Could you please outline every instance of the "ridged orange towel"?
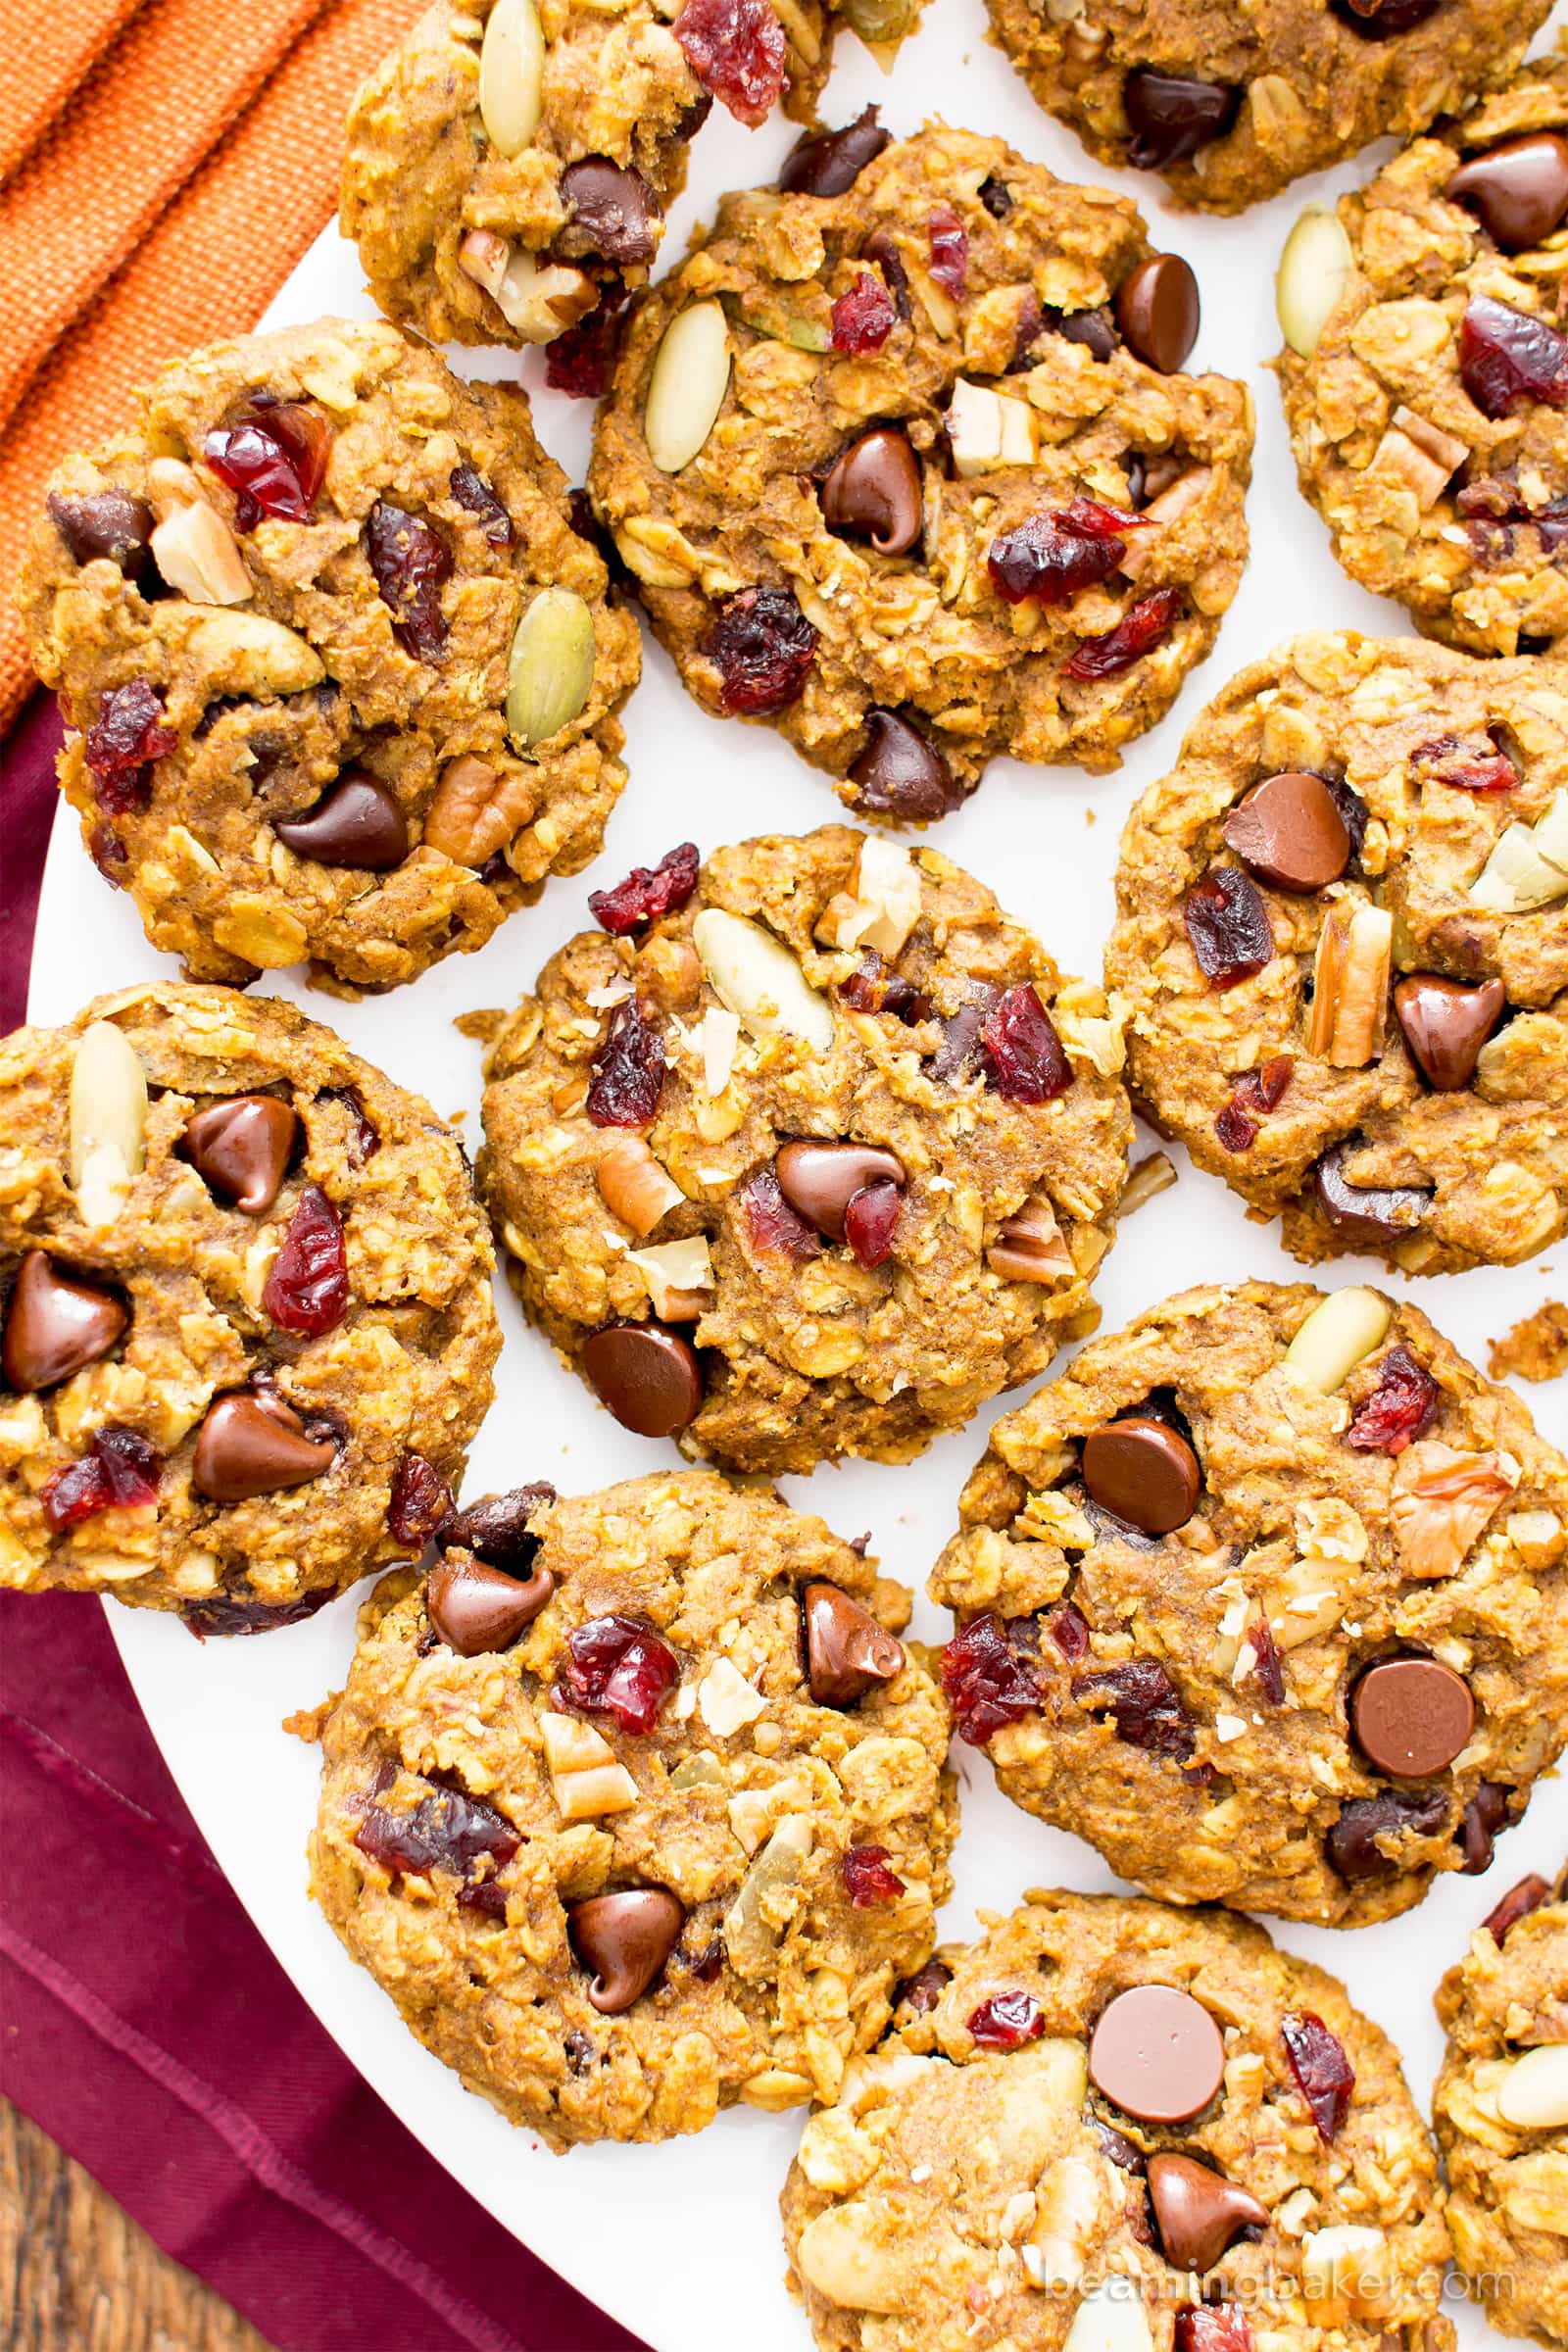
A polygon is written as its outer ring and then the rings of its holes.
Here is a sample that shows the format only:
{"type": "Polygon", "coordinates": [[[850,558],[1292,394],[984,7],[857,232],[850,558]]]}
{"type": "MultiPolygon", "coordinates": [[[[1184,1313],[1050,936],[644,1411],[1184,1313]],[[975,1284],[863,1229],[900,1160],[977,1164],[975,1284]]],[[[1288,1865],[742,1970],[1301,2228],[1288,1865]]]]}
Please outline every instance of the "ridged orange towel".
{"type": "Polygon", "coordinates": [[[220,335],[249,329],[334,210],[344,118],[355,86],[418,14],[418,0],[52,0],[42,12],[0,0],[0,730],[16,712],[32,679],[10,593],[47,474],[68,449],[93,446],[126,412],[129,394],[169,357],[220,335]]]}

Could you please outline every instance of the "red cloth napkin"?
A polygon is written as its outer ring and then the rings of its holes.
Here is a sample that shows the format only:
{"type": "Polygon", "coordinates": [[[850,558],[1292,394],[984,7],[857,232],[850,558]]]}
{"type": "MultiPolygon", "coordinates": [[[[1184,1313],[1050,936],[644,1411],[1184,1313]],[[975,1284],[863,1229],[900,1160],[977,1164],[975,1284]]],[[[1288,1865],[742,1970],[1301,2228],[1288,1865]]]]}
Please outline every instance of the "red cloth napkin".
{"type": "MultiPolygon", "coordinates": [[[[633,2340],[529,2255],[420,2148],[343,2058],[268,1951],[202,1840],[141,1717],[97,1600],[80,1594],[0,1592],[0,2089],[95,2176],[165,2250],[208,2282],[284,2352],[639,2352],[633,2340]]],[[[60,732],[52,706],[36,697],[0,755],[0,1031],[23,1020],[38,885],[55,801],[51,762],[60,732]]],[[[83,863],[83,891],[102,887],[83,863]]],[[[384,1999],[367,1979],[366,2002],[384,1999]]]]}

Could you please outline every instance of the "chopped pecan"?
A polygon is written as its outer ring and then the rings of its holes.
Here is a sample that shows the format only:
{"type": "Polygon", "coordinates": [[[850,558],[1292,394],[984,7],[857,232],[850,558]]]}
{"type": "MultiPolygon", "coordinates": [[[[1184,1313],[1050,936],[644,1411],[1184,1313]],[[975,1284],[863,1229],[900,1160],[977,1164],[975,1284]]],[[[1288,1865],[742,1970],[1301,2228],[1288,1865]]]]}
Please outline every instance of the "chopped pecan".
{"type": "Polygon", "coordinates": [[[1494,1453],[1464,1453],[1433,1440],[1412,1445],[1399,1458],[1391,1514],[1402,1574],[1427,1579],[1449,1578],[1458,1572],[1471,1547],[1518,1483],[1519,1471],[1506,1457],[1494,1453]]]}

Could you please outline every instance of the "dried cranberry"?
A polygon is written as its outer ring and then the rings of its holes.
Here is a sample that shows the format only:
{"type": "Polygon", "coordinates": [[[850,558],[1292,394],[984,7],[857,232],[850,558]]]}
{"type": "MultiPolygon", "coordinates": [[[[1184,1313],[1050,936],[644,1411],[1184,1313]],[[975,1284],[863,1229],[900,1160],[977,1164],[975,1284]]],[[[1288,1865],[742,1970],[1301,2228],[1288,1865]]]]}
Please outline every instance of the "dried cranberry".
{"type": "Polygon", "coordinates": [[[1146,527],[1146,518],[1077,496],[1064,507],[1036,514],[991,542],[987,560],[991,579],[999,594],[1011,604],[1031,599],[1047,607],[1060,604],[1113,573],[1127,550],[1126,531],[1146,527]]]}
{"type": "Polygon", "coordinates": [[[1513,1926],[1542,1906],[1552,1892],[1547,1881],[1538,1874],[1530,1874],[1515,1885],[1501,1899],[1483,1923],[1485,1930],[1491,1933],[1496,1944],[1501,1946],[1513,1926]]]}
{"type": "Polygon", "coordinates": [[[665,1073],[665,1054],[662,1036],[646,1019],[635,997],[616,1005],[594,1059],[585,1107],[589,1118],[595,1125],[647,1129],[658,1115],[665,1073]]]}
{"type": "Polygon", "coordinates": [[[1193,1725],[1176,1688],[1164,1667],[1153,1659],[1138,1658],[1073,1680],[1073,1695],[1088,1708],[1106,1707],[1113,1715],[1117,1737],[1127,1744],[1186,1764],[1197,1746],[1193,1725]]]}
{"type": "Polygon", "coordinates": [[[618,348],[629,292],[617,278],[604,286],[597,307],[577,323],[550,341],[545,354],[546,383],[551,387],[574,397],[598,399],[607,391],[618,348]]]}
{"type": "Polygon", "coordinates": [[[490,1803],[458,1790],[436,1787],[408,1812],[392,1812],[372,1800],[366,1808],[354,1841],[360,1850],[391,1872],[428,1877],[438,1868],[449,1872],[461,1880],[460,1904],[495,1915],[505,1912],[492,1877],[481,1875],[481,1865],[489,1858],[499,1867],[511,1859],[521,1841],[515,1827],[490,1803]]]}
{"type": "Polygon", "coordinates": [[[453,558],[445,540],[432,524],[383,500],[370,510],[366,532],[367,555],[381,598],[393,614],[393,632],[400,645],[414,658],[431,664],[443,658],[449,626],[440,605],[440,588],[453,575],[453,558]]]}
{"type": "Polygon", "coordinates": [[[752,1247],[760,1253],[779,1255],[802,1264],[819,1255],[825,1246],[821,1237],[785,1199],[774,1166],[770,1163],[756,1170],[741,1189],[740,1199],[752,1247]]]}
{"type": "Polygon", "coordinates": [[[699,876],[700,855],[694,843],[684,842],[665,854],[655,868],[637,867],[611,889],[589,894],[588,907],[601,927],[613,936],[625,936],[684,906],[693,895],[699,876]]]}
{"type": "Polygon", "coordinates": [[[900,254],[890,235],[885,230],[879,230],[867,239],[862,249],[863,257],[879,269],[893,300],[897,316],[905,323],[910,322],[912,314],[907,273],[900,254]]]}
{"type": "Polygon", "coordinates": [[[455,466],[449,478],[452,497],[478,519],[485,541],[498,548],[509,548],[514,542],[514,526],[508,510],[491,486],[474,466],[465,462],[455,466]]]}
{"type": "Polygon", "coordinates": [[[877,1908],[896,1903],[906,1891],[905,1884],[890,1867],[888,1848],[877,1844],[850,1847],[841,1859],[841,1876],[852,1904],[857,1909],[877,1908]]]}
{"type": "Polygon", "coordinates": [[[1236,1082],[1228,1102],[1223,1106],[1214,1123],[1216,1136],[1226,1150],[1237,1153],[1250,1149],[1257,1134],[1256,1120],[1276,1107],[1288,1087],[1295,1067],[1291,1055],[1277,1055],[1257,1069],[1247,1072],[1236,1082]]]}
{"type": "Polygon", "coordinates": [[[175,748],[176,735],[164,724],[163,693],[140,678],[108,690],[101,700],[98,719],[86,730],[83,748],[84,761],[94,777],[95,800],[109,815],[120,815],[146,805],[151,791],[150,765],[175,748]]]}
{"type": "Polygon", "coordinates": [[[1421,785],[1432,782],[1481,795],[1517,789],[1521,778],[1516,764],[1490,740],[1483,746],[1467,745],[1453,733],[1446,733],[1419,746],[1410,756],[1411,779],[1421,785]]]}
{"type": "Polygon", "coordinates": [[[331,1201],[316,1185],[305,1186],[262,1294],[263,1308],[276,1327],[305,1338],[318,1338],[338,1327],[347,1312],[350,1299],[346,1249],[342,1224],[331,1201]]]}
{"type": "Polygon", "coordinates": [[[1020,303],[1015,323],[1013,356],[1004,371],[1009,374],[1028,371],[1034,365],[1034,347],[1045,328],[1045,315],[1032,289],[1026,289],[1020,303]]]}
{"type": "Polygon", "coordinates": [[[725,1956],[725,1949],[721,1938],[713,1936],[701,1950],[688,1959],[683,1950],[676,1956],[685,1961],[690,1975],[697,1982],[707,1984],[716,1982],[722,1973],[725,1956]]]}
{"type": "Polygon", "coordinates": [[[595,2045],[591,2037],[579,2028],[573,2028],[564,2036],[563,2047],[570,2073],[581,2079],[588,2072],[595,2056],[595,2045]]]}
{"type": "Polygon", "coordinates": [[[1523,397],[1540,400],[1555,407],[1568,406],[1568,338],[1544,320],[1487,295],[1471,299],[1461,318],[1458,341],[1459,368],[1464,387],[1475,406],[1490,418],[1503,418],[1523,397]]]}
{"type": "Polygon", "coordinates": [[[1317,2132],[1326,2144],[1332,2144],[1347,2119],[1356,2079],[1341,2041],[1313,2012],[1289,2013],[1282,2019],[1281,2034],[1294,2078],[1311,2113],[1317,2132]]]}
{"type": "Polygon", "coordinates": [[[202,1642],[209,1637],[243,1638],[271,1631],[309,1620],[337,1595],[335,1587],[324,1586],[287,1602],[268,1603],[221,1596],[188,1604],[179,1611],[186,1629],[202,1642]]]}
{"type": "Polygon", "coordinates": [[[1086,2119],[1094,2132],[1099,2147],[1112,2164],[1133,2176],[1144,2176],[1148,2170],[1146,2153],[1123,2133],[1098,2116],[1090,2114],[1086,2119]]]}
{"type": "Polygon", "coordinates": [[[1445,1790],[1408,1791],[1388,1788],[1372,1796],[1350,1799],[1344,1805],[1325,1841],[1327,1857],[1339,1876],[1350,1883],[1395,1877],[1402,1865],[1383,1851],[1378,1840],[1415,1835],[1431,1835],[1443,1826],[1448,1814],[1448,1799],[1445,1790]]]}
{"type": "Polygon", "coordinates": [[[1008,1990],[993,1996],[975,2008],[965,2021],[968,2032],[978,2045],[985,2048],[1013,2049],[1043,2036],[1045,2030],[1044,2013],[1038,2000],[1023,1990],[1008,1990]]]}
{"type": "Polygon", "coordinates": [[[949,205],[943,204],[930,211],[927,223],[930,275],[957,301],[961,301],[965,291],[969,245],[968,235],[957,216],[949,205]]]}
{"type": "Polygon", "coordinates": [[[422,1547],[451,1508],[453,1496],[448,1483],[423,1456],[411,1450],[401,1456],[393,1479],[387,1514],[388,1529],[399,1543],[422,1547]]]}
{"type": "Polygon", "coordinates": [[[1266,1700],[1276,1706],[1283,1704],[1285,1697],[1285,1681],[1283,1663],[1271,1627],[1266,1619],[1259,1617],[1250,1630],[1248,1638],[1254,1648],[1259,1687],[1266,1700]]]}
{"type": "Polygon", "coordinates": [[[1046,1628],[1062,1656],[1068,1663],[1077,1664],[1088,1654],[1090,1643],[1090,1628],[1082,1613],[1070,1602],[1064,1602],[1052,1611],[1046,1622],[1046,1628]]]}
{"type": "Polygon", "coordinates": [[[1072,1070],[1054,1028],[1034,988],[1026,983],[1006,990],[988,1012],[979,1033],[986,1084],[1005,1100],[1029,1105],[1039,1105],[1062,1094],[1072,1084],[1072,1070]]]}
{"type": "Polygon", "coordinates": [[[1043,1692],[1033,1671],[1014,1646],[1001,1619],[992,1612],[973,1619],[948,1642],[941,1653],[941,1678],[960,1736],[971,1745],[981,1746],[1000,1729],[1039,1711],[1043,1692]]]}
{"type": "Polygon", "coordinates": [[[540,1481],[482,1498],[463,1508],[449,1511],[434,1531],[442,1550],[466,1549],[482,1560],[521,1578],[529,1571],[542,1540],[530,1531],[530,1519],[557,1499],[557,1492],[551,1483],[540,1481]]]}
{"type": "Polygon", "coordinates": [[[929,1003],[911,982],[890,967],[875,950],[863,950],[860,965],[840,985],[839,994],[846,1004],[858,1011],[885,1012],[910,1025],[930,1017],[929,1003]]]}
{"type": "Polygon", "coordinates": [[[1251,878],[1239,866],[1215,866],[1188,892],[1183,907],[1184,920],[1196,960],[1213,990],[1228,990],[1266,967],[1274,956],[1274,940],[1266,905],[1251,878]]]}
{"type": "Polygon", "coordinates": [[[319,1089],[318,1102],[334,1102],[344,1106],[349,1122],[346,1143],[347,1154],[351,1168],[362,1169],[380,1148],[380,1135],[368,1117],[358,1090],[351,1086],[319,1089]]]}
{"type": "Polygon", "coordinates": [[[833,350],[855,356],[881,349],[897,321],[897,315],[890,295],[882,280],[870,271],[862,270],[851,286],[832,305],[830,339],[833,350]]]}
{"type": "Polygon", "coordinates": [[[953,1971],[939,1960],[933,1959],[925,1964],[915,1975],[906,1980],[895,1989],[894,2006],[906,2005],[915,2015],[928,2015],[936,2009],[947,1986],[953,1980],[953,1971]]]}
{"type": "Polygon", "coordinates": [[[1062,665],[1063,674],[1078,681],[1096,681],[1124,671],[1165,637],[1179,616],[1183,607],[1182,591],[1168,587],[1156,590],[1134,605],[1116,627],[1101,636],[1085,640],[1062,665]]]}
{"type": "Polygon", "coordinates": [[[1436,1414],[1440,1391],[1430,1372],[1401,1347],[1395,1347],[1382,1362],[1378,1387],[1359,1409],[1346,1434],[1346,1443],[1353,1449],[1398,1454],[1426,1431],[1436,1414]]]}
{"type": "Polygon", "coordinates": [[[581,1713],[610,1713],[626,1733],[644,1737],[653,1730],[666,1693],[680,1681],[680,1666],[674,1651],[650,1626],[618,1613],[588,1621],[567,1636],[566,1652],[556,1687],[556,1697],[569,1710],[581,1713]]]}
{"type": "Polygon", "coordinates": [[[792,589],[767,585],[744,589],[722,607],[700,643],[699,651],[720,670],[720,709],[727,714],[763,715],[778,711],[799,699],[814,655],[818,633],[803,614],[792,589]]]}
{"type": "Polygon", "coordinates": [[[1255,1141],[1257,1132],[1256,1124],[1242,1110],[1234,1096],[1221,1108],[1214,1121],[1214,1132],[1223,1150],[1238,1155],[1250,1150],[1255,1141]]]}
{"type": "Polygon", "coordinates": [[[787,43],[783,25],[768,0],[687,0],[671,28],[696,78],[741,122],[755,127],[764,121],[783,88],[787,43]]]}
{"type": "Polygon", "coordinates": [[[1185,2306],[1176,2314],[1172,2352],[1255,2352],[1255,2341],[1250,2325],[1244,2311],[1234,2304],[1185,2306]]]}
{"type": "Polygon", "coordinates": [[[980,985],[972,997],[954,1013],[941,1017],[942,1041],[932,1060],[931,1076],[937,1083],[952,1084],[970,1074],[981,1054],[981,1033],[1000,993],[985,983],[980,985]]]}
{"type": "Polygon", "coordinates": [[[860,1265],[870,1270],[885,1261],[892,1251],[902,1204],[902,1189],[890,1179],[880,1178],[855,1192],[845,1206],[845,1240],[860,1265]]]}
{"type": "Polygon", "coordinates": [[[39,1497],[46,1522],[53,1533],[62,1533],[108,1509],[140,1507],[157,1502],[164,1458],[147,1441],[128,1429],[110,1424],[93,1433],[86,1454],[53,1474],[43,1485],[39,1497]]]}
{"type": "Polygon", "coordinates": [[[1330,0],[1334,13],[1362,39],[1377,43],[1398,36],[1430,18],[1441,4],[1441,0],[1330,0]]]}
{"type": "Polygon", "coordinates": [[[124,888],[124,871],[129,862],[129,852],[109,823],[101,821],[91,829],[88,841],[89,854],[97,869],[113,889],[124,888]]]}
{"type": "Polygon", "coordinates": [[[255,409],[234,426],[211,430],[203,440],[203,456],[216,476],[236,495],[236,522],[241,530],[251,530],[264,514],[296,522],[310,521],[311,504],[323,479],[331,441],[331,428],[320,413],[302,403],[276,403],[255,409]]]}
{"type": "Polygon", "coordinates": [[[1014,201],[1006,185],[993,174],[988,176],[981,182],[977,191],[981,204],[991,218],[998,220],[1005,219],[1013,208],[1014,201]]]}

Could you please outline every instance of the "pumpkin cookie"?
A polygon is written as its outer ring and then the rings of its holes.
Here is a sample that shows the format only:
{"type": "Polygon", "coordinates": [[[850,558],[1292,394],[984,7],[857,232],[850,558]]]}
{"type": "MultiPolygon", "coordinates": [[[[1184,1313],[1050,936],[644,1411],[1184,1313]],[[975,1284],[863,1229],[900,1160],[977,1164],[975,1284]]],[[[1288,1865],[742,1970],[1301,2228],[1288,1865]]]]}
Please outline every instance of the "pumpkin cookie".
{"type": "Polygon", "coordinates": [[[443,1511],[488,1402],[500,1342],[491,1298],[492,1251],[458,1138],[430,1110],[284,1002],[160,982],[103,997],[64,1029],[21,1029],[0,1045],[0,1275],[5,1291],[0,1367],[0,1584],[107,1592],[130,1605],[179,1609],[198,1632],[249,1633],[302,1616],[426,1536],[443,1511]]]}
{"type": "Polygon", "coordinates": [[[837,2100],[809,2120],[781,2200],[792,2278],[822,2352],[957,2352],[985,2340],[1025,2352],[1452,2352],[1453,2325],[1439,2313],[1448,2241],[1434,2152],[1391,2043],[1328,1973],[1276,1948],[1258,1926],[1217,1911],[1177,1913],[1150,1901],[1035,1891],[1009,1919],[982,1913],[979,1942],[948,1948],[906,1988],[889,2036],[850,2069],[837,2100]]]}
{"type": "Polygon", "coordinates": [[[1332,1294],[1257,1283],[1187,1291],[1080,1351],[1068,1372],[996,1424],[929,1590],[960,1619],[942,1667],[961,1736],[988,1749],[1004,1791],[1029,1811],[1087,1838],[1121,1875],[1168,1900],[1224,1903],[1334,1926],[1358,1926],[1408,1910],[1443,1870],[1482,1871],[1568,1737],[1568,1462],[1539,1437],[1516,1396],[1485,1382],[1416,1310],[1360,1288],[1332,1294]]]}
{"type": "Polygon", "coordinates": [[[1449,2179],[1449,2218],[1456,2261],[1468,2286],[1497,2329],[1558,2347],[1568,2342],[1568,1878],[1553,1891],[1544,1879],[1533,1875],[1514,1886],[1472,1938],[1470,1953],[1444,1978],[1436,2005],[1449,2041],[1435,2094],[1434,2116],[1449,2179]]]}
{"type": "Polygon", "coordinates": [[[534,439],[525,397],[502,386],[465,384],[389,325],[327,321],[215,346],[164,369],[126,431],[94,455],[69,458],[54,475],[18,590],[35,664],[69,720],[59,778],[101,872],[132,894],[154,946],[179,956],[192,976],[237,983],[309,958],[319,979],[353,991],[409,980],[453,949],[474,950],[555,871],[576,872],[595,855],[624,779],[616,711],[639,673],[638,632],[630,614],[607,605],[605,566],[568,519],[565,479],[534,439]]]}
{"type": "Polygon", "coordinates": [[[838,2095],[848,2061],[886,2027],[897,1982],[929,1958],[957,1819],[945,1706],[921,1651],[899,1641],[909,1597],[816,1518],[707,1473],[679,1472],[559,1502],[547,1486],[485,1500],[447,1521],[435,1568],[394,1570],[367,1604],[346,1690],[323,1714],[324,1781],[311,1862],[316,1895],[353,1955],[378,1979],[420,2040],[505,2114],[550,2141],[655,2140],[700,2130],[735,2101],[774,2111],[838,2095]]]}
{"type": "Polygon", "coordinates": [[[1104,190],[1069,186],[994,140],[937,126],[879,150],[862,122],[813,143],[810,179],[723,198],[712,232],[633,312],[597,433],[589,491],[686,686],[711,710],[768,720],[864,811],[924,822],[957,805],[994,756],[1108,768],[1127,740],[1159,719],[1212,641],[1241,577],[1253,419],[1245,384],[1182,372],[1199,329],[1199,286],[1185,261],[1152,251],[1136,208],[1104,190]]]}
{"type": "Polygon", "coordinates": [[[1251,0],[1243,8],[1192,0],[988,0],[994,31],[1043,107],[1074,128],[1100,162],[1160,172],[1175,203],[1230,215],[1276,193],[1292,179],[1339,161],[1380,135],[1409,135],[1504,78],[1547,15],[1550,0],[1251,0]]]}
{"type": "Polygon", "coordinates": [[[553,959],[489,1051],[479,1180],[527,1311],[625,1426],[739,1470],[778,1473],[849,1453],[906,1461],[1099,1321],[1089,1286],[1112,1237],[1131,1133],[1117,1023],[1098,989],[1061,977],[1038,940],[947,858],[831,826],[800,839],[769,837],[718,852],[702,866],[691,844],[589,902],[604,929],[578,936],[553,959]]]}
{"type": "Polygon", "coordinates": [[[1421,643],[1342,635],[1304,635],[1240,673],[1193,725],[1174,771],[1149,788],[1124,830],[1105,977],[1113,999],[1129,1007],[1129,1075],[1154,1121],[1257,1209],[1282,1216],[1284,1246],[1308,1262],[1348,1250],[1374,1250],[1411,1274],[1519,1261],[1555,1241],[1568,1216],[1568,679],[1557,665],[1521,659],[1482,663],[1421,643]]]}
{"type": "MultiPolygon", "coordinates": [[[[1568,636],[1568,336],[1560,325],[1561,229],[1568,217],[1568,53],[1523,66],[1506,88],[1399,153],[1362,191],[1341,198],[1336,216],[1310,210],[1286,245],[1277,287],[1286,347],[1277,363],[1301,492],[1329,525],[1337,558],[1353,580],[1403,605],[1419,630],[1477,655],[1548,651],[1568,636]]],[[[1442,22],[1457,24],[1472,11],[1445,8],[1442,22]]]]}

